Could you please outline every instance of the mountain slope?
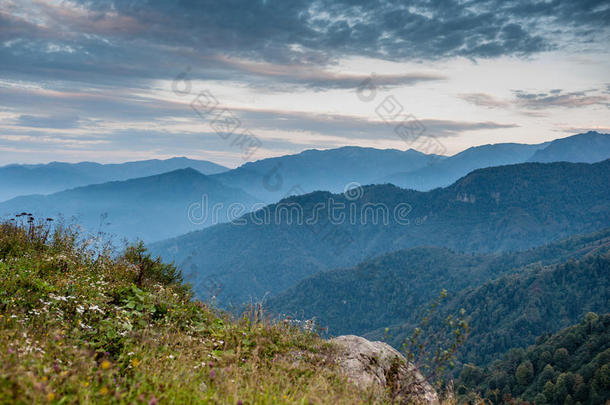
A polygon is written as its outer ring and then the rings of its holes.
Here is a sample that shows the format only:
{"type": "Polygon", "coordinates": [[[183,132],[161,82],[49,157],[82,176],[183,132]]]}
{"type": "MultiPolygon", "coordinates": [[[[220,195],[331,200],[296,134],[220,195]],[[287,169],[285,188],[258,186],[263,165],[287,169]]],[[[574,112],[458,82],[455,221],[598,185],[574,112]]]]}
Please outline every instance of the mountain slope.
{"type": "Polygon", "coordinates": [[[411,171],[425,166],[440,158],[411,150],[403,151],[392,149],[383,150],[358,147],[343,147],[338,149],[322,150],[307,150],[298,154],[266,159],[247,163],[236,169],[214,176],[214,178],[228,185],[240,188],[264,202],[276,202],[289,195],[307,193],[319,190],[342,192],[349,183],[370,184],[383,177],[398,170],[411,171]]]}
{"type": "Polygon", "coordinates": [[[562,161],[592,163],[606,159],[610,157],[610,134],[602,134],[594,131],[590,131],[586,133],[556,140],[543,149],[537,150],[529,161],[538,162],[543,162],[562,161]]]}
{"type": "Polygon", "coordinates": [[[153,251],[168,260],[175,260],[196,285],[202,285],[196,292],[205,296],[205,285],[218,285],[222,291],[219,298],[225,304],[231,301],[238,304],[251,298],[261,298],[268,292],[277,293],[322,270],[355,265],[368,257],[415,246],[437,246],[470,252],[524,249],[578,233],[588,233],[607,227],[610,222],[610,160],[595,164],[533,163],[477,170],[449,187],[424,193],[385,185],[364,187],[358,194],[338,195],[321,192],[290,198],[244,217],[236,224],[223,224],[151,245],[153,251]]]}
{"type": "Polygon", "coordinates": [[[182,157],[163,160],[149,160],[123,163],[119,164],[103,164],[88,162],[84,162],[72,164],[68,163],[54,162],[48,164],[32,165],[11,165],[0,167],[0,201],[23,195],[36,194],[47,194],[85,185],[124,180],[155,175],[171,171],[190,167],[205,174],[215,174],[229,169],[214,163],[206,161],[193,160],[182,157]]]}
{"type": "Polygon", "coordinates": [[[601,134],[594,131],[589,132],[536,145],[516,144],[512,143],[488,145],[473,147],[430,165],[414,171],[399,172],[378,180],[377,183],[391,183],[401,187],[425,191],[438,187],[445,187],[475,169],[495,166],[528,162],[539,162],[546,163],[563,161],[577,163],[594,163],[610,158],[610,134],[601,134]]]}
{"type": "Polygon", "coordinates": [[[111,182],[77,188],[45,196],[38,195],[18,197],[0,204],[0,215],[10,217],[25,210],[39,217],[49,217],[56,218],[60,215],[70,221],[74,220],[91,233],[102,231],[110,235],[132,239],[140,238],[145,241],[154,241],[177,235],[215,223],[226,221],[231,204],[241,204],[243,208],[239,215],[243,214],[254,202],[253,198],[240,190],[227,187],[193,169],[189,168],[153,176],[118,182],[111,182]],[[213,215],[213,206],[219,207],[217,215],[213,215]]]}
{"type": "Polygon", "coordinates": [[[527,161],[538,149],[543,148],[546,144],[531,145],[511,143],[505,143],[472,147],[464,151],[437,162],[432,165],[414,171],[398,172],[384,178],[378,179],[377,183],[391,183],[401,187],[424,191],[449,185],[470,172],[477,169],[495,166],[523,163],[527,161]]]}
{"type": "Polygon", "coordinates": [[[590,312],[577,323],[552,335],[541,335],[534,344],[526,349],[513,349],[488,367],[481,368],[474,365],[466,365],[455,385],[465,401],[471,395],[466,392],[472,391],[494,404],[509,402],[512,398],[533,403],[563,404],[577,401],[582,404],[602,404],[610,398],[610,386],[607,381],[610,370],[610,314],[598,315],[590,312]]]}
{"type": "Polygon", "coordinates": [[[508,252],[500,254],[474,255],[459,254],[444,248],[413,248],[387,254],[359,264],[352,268],[321,272],[304,280],[275,297],[271,297],[265,304],[266,308],[275,314],[284,313],[302,319],[316,318],[319,324],[334,335],[347,334],[363,334],[402,321],[406,322],[413,319],[413,310],[432,301],[443,288],[451,294],[457,294],[461,291],[482,284],[505,274],[519,272],[523,266],[535,263],[546,265],[610,250],[610,227],[600,232],[584,236],[575,237],[522,252],[508,252]]]}
{"type": "MultiPolygon", "coordinates": [[[[588,312],[603,312],[607,310],[610,299],[610,252],[606,250],[582,258],[548,266],[534,265],[521,271],[498,278],[475,288],[471,288],[458,293],[447,303],[432,322],[439,322],[446,315],[464,309],[469,317],[470,333],[467,343],[462,347],[459,359],[464,362],[470,362],[481,365],[489,363],[499,354],[515,347],[523,347],[533,343],[538,335],[555,331],[574,323],[588,312]]],[[[391,343],[399,346],[417,323],[413,320],[389,328],[391,343]]],[[[366,334],[370,337],[379,337],[386,333],[381,330],[366,334]]]]}

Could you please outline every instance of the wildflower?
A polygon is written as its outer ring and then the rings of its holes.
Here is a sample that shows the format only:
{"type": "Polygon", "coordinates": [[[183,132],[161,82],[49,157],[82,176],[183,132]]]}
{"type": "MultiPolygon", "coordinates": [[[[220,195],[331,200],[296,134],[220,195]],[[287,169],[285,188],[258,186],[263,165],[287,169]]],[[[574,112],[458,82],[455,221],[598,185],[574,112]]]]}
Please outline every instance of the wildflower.
{"type": "Polygon", "coordinates": [[[210,379],[214,379],[216,376],[216,374],[214,370],[211,370],[210,373],[210,379]]]}
{"type": "Polygon", "coordinates": [[[105,370],[110,368],[111,364],[108,360],[104,360],[101,364],[102,369],[104,369],[105,370]]]}
{"type": "Polygon", "coordinates": [[[139,364],[139,360],[137,358],[133,358],[135,359],[132,359],[131,364],[132,362],[133,367],[137,367],[139,364]]]}
{"type": "Polygon", "coordinates": [[[106,395],[108,392],[109,391],[107,387],[102,387],[100,391],[101,396],[102,395],[106,395]]]}
{"type": "Polygon", "coordinates": [[[51,392],[46,395],[48,396],[46,396],[48,401],[53,401],[55,398],[55,394],[52,392],[51,392]]]}
{"type": "Polygon", "coordinates": [[[154,395],[152,395],[148,403],[148,405],[156,405],[158,404],[158,400],[156,399],[154,395]]]}

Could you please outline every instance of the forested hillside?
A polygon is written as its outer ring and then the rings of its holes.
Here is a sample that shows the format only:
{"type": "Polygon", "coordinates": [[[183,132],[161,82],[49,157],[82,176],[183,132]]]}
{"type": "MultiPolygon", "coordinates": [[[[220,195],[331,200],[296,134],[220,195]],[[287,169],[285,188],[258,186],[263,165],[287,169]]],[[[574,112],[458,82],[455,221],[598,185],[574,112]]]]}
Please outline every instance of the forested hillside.
{"type": "MultiPolygon", "coordinates": [[[[571,259],[564,263],[547,266],[537,264],[516,273],[504,276],[475,288],[465,290],[455,295],[439,312],[434,322],[439,323],[446,315],[464,309],[469,317],[470,334],[466,344],[460,349],[459,358],[461,362],[470,362],[481,365],[493,361],[497,355],[515,347],[523,347],[533,343],[537,336],[561,329],[574,323],[588,312],[603,312],[607,310],[610,300],[610,251],[591,254],[579,260],[571,259]]],[[[411,332],[416,325],[416,320],[391,327],[387,334],[393,344],[398,346],[411,332]]],[[[380,330],[368,336],[382,337],[387,332],[380,330]]]]}
{"type": "Polygon", "coordinates": [[[587,235],[574,237],[521,252],[508,252],[499,254],[473,255],[460,254],[443,248],[414,248],[387,254],[359,264],[352,268],[321,272],[303,281],[265,302],[265,306],[271,311],[305,319],[315,318],[320,326],[328,329],[330,334],[364,333],[403,321],[412,323],[417,312],[412,309],[424,305],[437,296],[441,289],[446,289],[450,295],[458,294],[463,290],[475,287],[505,274],[524,272],[523,266],[533,264],[546,265],[610,250],[610,227],[602,231],[587,235]]]}
{"type": "Polygon", "coordinates": [[[535,344],[525,349],[512,349],[500,359],[483,368],[470,363],[464,367],[456,383],[457,391],[463,401],[471,401],[475,399],[474,393],[495,404],[526,401],[537,404],[605,404],[610,398],[610,314],[597,315],[591,312],[584,316],[579,323],[553,334],[544,334],[537,339],[535,344]]]}

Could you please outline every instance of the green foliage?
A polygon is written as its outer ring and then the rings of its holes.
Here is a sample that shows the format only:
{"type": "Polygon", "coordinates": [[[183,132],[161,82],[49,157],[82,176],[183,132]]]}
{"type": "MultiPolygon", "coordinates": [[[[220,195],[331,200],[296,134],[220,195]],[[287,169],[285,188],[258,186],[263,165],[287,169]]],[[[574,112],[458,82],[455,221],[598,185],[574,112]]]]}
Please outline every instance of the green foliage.
{"type": "Polygon", "coordinates": [[[184,281],[180,270],[172,264],[164,264],[159,257],[153,259],[141,240],[138,243],[127,247],[124,253],[123,258],[131,265],[135,266],[136,270],[135,284],[141,287],[145,282],[158,283],[177,286],[182,285],[184,281]]]}
{"type": "Polygon", "coordinates": [[[388,398],[385,392],[376,389],[362,390],[348,382],[334,367],[335,349],[313,334],[292,326],[259,320],[254,322],[246,315],[236,320],[191,298],[189,290],[180,284],[180,275],[174,266],[164,264],[149,255],[140,243],[130,247],[118,258],[103,251],[91,250],[87,241],[79,242],[78,234],[68,229],[57,228],[46,238],[47,227],[31,230],[28,225],[8,223],[0,226],[0,404],[99,404],[173,404],[196,403],[224,404],[247,403],[265,404],[320,403],[385,403],[388,398]]]}
{"type": "MultiPolygon", "coordinates": [[[[454,313],[463,307],[469,315],[470,334],[468,341],[460,350],[458,358],[462,363],[487,364],[513,347],[524,347],[535,342],[540,335],[566,327],[576,322],[590,312],[602,312],[606,310],[610,291],[608,280],[610,265],[610,252],[602,248],[578,260],[570,260],[565,263],[548,266],[535,265],[514,274],[501,277],[477,287],[465,290],[457,294],[442,308],[435,322],[441,323],[444,315],[454,313]]],[[[549,352],[554,359],[558,355],[558,362],[554,366],[556,371],[563,372],[569,364],[563,356],[561,348],[571,351],[576,347],[579,337],[575,334],[568,334],[564,341],[564,346],[558,347],[549,352]]],[[[413,329],[414,322],[390,327],[390,336],[396,337],[391,343],[396,344],[413,329]]],[[[373,339],[376,335],[369,334],[373,339]]]]}
{"type": "Polygon", "coordinates": [[[598,316],[590,312],[578,324],[562,330],[554,335],[543,337],[539,342],[525,350],[512,350],[502,358],[483,368],[472,365],[465,366],[456,383],[463,400],[467,401],[472,390],[481,396],[495,404],[500,403],[505,399],[504,393],[519,401],[528,401],[537,404],[563,404],[567,403],[596,404],[603,404],[610,399],[610,314],[598,316]],[[551,360],[547,353],[555,353],[551,360]]]}
{"type": "Polygon", "coordinates": [[[531,381],[533,377],[534,371],[532,363],[528,360],[523,361],[517,368],[515,374],[516,379],[518,384],[524,387],[528,386],[531,381]]]}
{"type": "MultiPolygon", "coordinates": [[[[402,342],[402,349],[407,360],[421,372],[425,380],[440,386],[444,382],[440,379],[445,376],[447,368],[453,368],[456,353],[468,336],[468,325],[465,319],[465,314],[463,310],[458,313],[447,316],[440,327],[429,322],[436,313],[441,303],[447,296],[447,292],[443,289],[437,299],[432,302],[427,311],[423,316],[418,326],[409,337],[402,342]]],[[[416,384],[415,380],[406,384],[416,384]]]]}

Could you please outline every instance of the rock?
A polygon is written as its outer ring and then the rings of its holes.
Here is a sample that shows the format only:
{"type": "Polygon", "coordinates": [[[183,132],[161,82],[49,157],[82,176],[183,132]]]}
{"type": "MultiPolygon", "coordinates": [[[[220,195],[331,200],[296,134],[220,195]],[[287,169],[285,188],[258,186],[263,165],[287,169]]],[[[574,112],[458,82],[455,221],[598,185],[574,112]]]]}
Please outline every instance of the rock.
{"type": "Polygon", "coordinates": [[[384,389],[389,387],[392,397],[399,403],[422,403],[439,405],[438,395],[435,390],[424,378],[415,367],[407,362],[404,356],[386,343],[377,341],[373,342],[361,337],[352,335],[336,337],[330,341],[339,347],[337,363],[340,368],[353,383],[363,388],[368,387],[373,384],[384,389]]]}

